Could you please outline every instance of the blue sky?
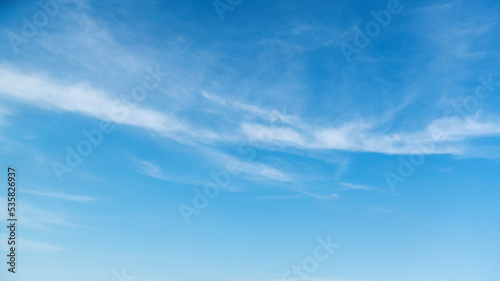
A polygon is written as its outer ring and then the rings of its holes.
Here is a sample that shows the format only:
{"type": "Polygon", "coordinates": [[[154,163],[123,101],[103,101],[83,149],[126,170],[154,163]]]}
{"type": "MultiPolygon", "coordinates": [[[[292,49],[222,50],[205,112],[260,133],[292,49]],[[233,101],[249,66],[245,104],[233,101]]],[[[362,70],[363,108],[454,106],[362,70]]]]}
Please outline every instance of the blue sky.
{"type": "MultiPolygon", "coordinates": [[[[316,1],[135,1],[49,1],[0,4],[0,153],[2,166],[14,165],[18,170],[18,274],[12,275],[2,265],[1,280],[98,280],[175,281],[216,280],[247,281],[262,280],[366,281],[469,280],[497,281],[500,276],[499,166],[500,162],[500,104],[499,3],[495,1],[316,1]],[[331,253],[323,246],[325,242],[339,244],[331,253]],[[316,249],[328,257],[319,260],[316,249]]],[[[2,264],[5,258],[6,234],[0,231],[2,264]]],[[[6,207],[5,192],[1,193],[0,202],[6,207]]]]}

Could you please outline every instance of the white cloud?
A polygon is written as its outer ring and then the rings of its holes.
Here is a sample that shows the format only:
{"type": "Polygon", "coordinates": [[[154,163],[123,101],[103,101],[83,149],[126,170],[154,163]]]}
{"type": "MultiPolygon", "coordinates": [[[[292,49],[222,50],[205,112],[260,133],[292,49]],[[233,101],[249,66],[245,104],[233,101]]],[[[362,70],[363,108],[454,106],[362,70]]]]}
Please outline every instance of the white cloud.
{"type": "MultiPolygon", "coordinates": [[[[26,252],[31,251],[54,252],[66,249],[61,247],[49,244],[21,238],[18,238],[18,244],[22,246],[21,247],[23,252],[26,251],[26,252]]],[[[9,247],[7,243],[0,243],[0,248],[3,252],[7,252],[9,247]]],[[[2,235],[0,235],[0,237],[4,236],[6,239],[6,236],[2,235]]]]}
{"type": "Polygon", "coordinates": [[[205,130],[192,128],[187,124],[173,116],[150,109],[144,108],[132,103],[128,103],[112,98],[110,94],[84,83],[66,83],[52,79],[50,77],[38,74],[27,73],[4,65],[0,65],[0,95],[13,99],[48,109],[62,110],[117,123],[153,130],[164,136],[180,140],[182,136],[196,137],[200,140],[204,140],[217,138],[216,134],[205,130]]]}
{"type": "Polygon", "coordinates": [[[95,199],[91,197],[85,196],[74,195],[59,193],[43,192],[39,191],[29,190],[24,189],[20,192],[36,195],[53,198],[65,200],[69,201],[73,201],[77,202],[86,203],[95,201],[95,199]]]}
{"type": "Polygon", "coordinates": [[[21,246],[23,251],[35,251],[50,252],[54,252],[58,251],[65,250],[65,248],[45,243],[35,241],[26,239],[19,238],[19,243],[21,246]]]}
{"type": "Polygon", "coordinates": [[[476,120],[478,119],[444,118],[434,120],[425,128],[414,132],[406,131],[388,132],[379,130],[380,124],[361,121],[345,123],[337,127],[307,127],[306,129],[294,127],[273,126],[251,123],[242,123],[242,132],[251,139],[256,139],[269,145],[282,146],[288,146],[305,149],[324,149],[392,154],[448,154],[463,155],[467,152],[464,141],[480,138],[500,135],[500,119],[495,116],[488,119],[476,120]]]}
{"type": "Polygon", "coordinates": [[[256,176],[261,177],[264,179],[280,181],[287,182],[292,181],[291,175],[288,175],[281,171],[268,165],[260,163],[239,161],[235,158],[232,158],[233,160],[238,166],[241,171],[242,172],[247,174],[256,176]]]}
{"type": "Polygon", "coordinates": [[[22,221],[24,226],[28,227],[42,230],[50,232],[55,232],[53,227],[59,227],[82,228],[88,228],[87,226],[71,222],[67,215],[63,213],[45,210],[41,209],[30,204],[25,202],[22,208],[19,213],[19,220],[22,221]]]}
{"type": "Polygon", "coordinates": [[[256,199],[268,200],[285,199],[292,199],[303,198],[303,196],[298,194],[294,195],[284,195],[266,196],[259,197],[256,199]]]}
{"type": "Polygon", "coordinates": [[[166,179],[166,177],[165,177],[160,169],[160,167],[150,162],[142,160],[136,160],[136,162],[139,166],[139,172],[148,176],[160,179],[166,179]]]}
{"type": "Polygon", "coordinates": [[[12,113],[11,111],[4,108],[0,105],[0,127],[5,126],[9,124],[5,117],[7,115],[11,115],[12,113]]]}
{"type": "Polygon", "coordinates": [[[216,103],[239,111],[249,115],[251,119],[252,118],[257,118],[266,121],[272,122],[276,122],[288,124],[293,122],[296,123],[300,120],[297,117],[286,113],[286,106],[281,111],[274,109],[265,108],[250,104],[232,100],[213,94],[211,94],[205,91],[201,91],[201,95],[205,98],[211,101],[216,103]]]}
{"type": "Polygon", "coordinates": [[[373,188],[369,186],[361,185],[356,185],[351,183],[343,182],[339,183],[339,184],[348,188],[348,189],[363,190],[372,190],[373,188]]]}
{"type": "MultiPolygon", "coordinates": [[[[297,117],[284,114],[277,115],[275,110],[263,110],[257,107],[240,103],[230,102],[204,93],[207,98],[214,99],[221,103],[229,103],[260,119],[273,121],[281,120],[280,125],[268,125],[242,121],[241,126],[242,135],[226,134],[226,139],[206,128],[195,128],[174,116],[135,104],[120,102],[104,91],[83,83],[65,83],[40,74],[26,73],[11,67],[0,65],[0,95],[12,99],[48,109],[62,110],[117,123],[152,130],[163,136],[183,142],[195,142],[232,141],[246,137],[252,140],[257,140],[268,145],[286,146],[304,149],[321,149],[398,154],[450,154],[461,155],[466,153],[463,142],[470,139],[500,135],[500,119],[496,117],[478,119],[442,118],[431,121],[428,126],[418,131],[385,131],[380,129],[382,122],[358,120],[345,122],[336,126],[310,126],[297,117]]],[[[283,176],[272,169],[258,165],[250,166],[246,165],[246,169],[253,173],[259,169],[261,174],[280,180],[284,180],[283,176]]],[[[386,123],[393,120],[382,120],[386,123]]]]}
{"type": "Polygon", "coordinates": [[[287,143],[292,143],[297,146],[305,146],[305,144],[300,133],[295,130],[291,128],[281,127],[271,127],[264,125],[252,123],[244,123],[241,125],[243,131],[251,140],[255,140],[265,142],[270,140],[275,141],[287,143]]]}
{"type": "Polygon", "coordinates": [[[210,149],[205,149],[203,152],[211,159],[221,167],[221,171],[227,171],[229,166],[234,167],[235,172],[239,174],[245,174],[247,178],[254,180],[270,180],[282,182],[288,182],[293,181],[292,176],[283,171],[266,164],[248,160],[241,160],[236,157],[229,155],[229,154],[210,149]]]}
{"type": "Polygon", "coordinates": [[[336,199],[340,197],[337,193],[321,194],[317,194],[302,190],[299,190],[299,192],[304,194],[310,197],[312,197],[318,199],[325,200],[329,200],[336,199]]]}

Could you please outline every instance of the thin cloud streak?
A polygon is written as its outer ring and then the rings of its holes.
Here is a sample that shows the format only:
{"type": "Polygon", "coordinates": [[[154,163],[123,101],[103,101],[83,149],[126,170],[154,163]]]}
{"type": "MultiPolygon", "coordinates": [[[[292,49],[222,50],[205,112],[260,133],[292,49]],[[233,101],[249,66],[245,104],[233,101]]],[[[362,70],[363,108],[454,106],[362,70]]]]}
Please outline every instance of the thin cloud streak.
{"type": "Polygon", "coordinates": [[[293,147],[301,149],[334,150],[360,152],[368,152],[388,154],[444,154],[463,155],[468,150],[463,141],[486,137],[500,136],[500,122],[498,117],[494,116],[483,120],[452,118],[443,118],[434,120],[425,128],[416,132],[395,132],[391,133],[379,132],[376,125],[361,121],[346,123],[337,127],[310,127],[307,131],[299,128],[270,126],[252,123],[242,123],[242,131],[248,138],[265,142],[269,145],[280,147],[293,147]],[[270,136],[263,139],[263,135],[270,136]]]}
{"type": "Polygon", "coordinates": [[[208,130],[191,128],[189,125],[175,117],[150,109],[140,107],[136,104],[128,103],[113,98],[103,90],[96,89],[85,83],[64,83],[39,74],[25,73],[17,69],[0,64],[0,94],[8,98],[23,102],[49,110],[62,110],[116,123],[138,127],[155,131],[166,137],[181,140],[180,135],[192,137],[202,140],[218,138],[216,134],[208,130]]]}
{"type": "Polygon", "coordinates": [[[29,190],[22,189],[21,192],[29,194],[37,195],[47,197],[69,201],[81,202],[82,203],[87,203],[91,202],[96,201],[96,199],[91,197],[85,196],[72,195],[68,194],[59,193],[43,192],[39,191],[29,190]]]}

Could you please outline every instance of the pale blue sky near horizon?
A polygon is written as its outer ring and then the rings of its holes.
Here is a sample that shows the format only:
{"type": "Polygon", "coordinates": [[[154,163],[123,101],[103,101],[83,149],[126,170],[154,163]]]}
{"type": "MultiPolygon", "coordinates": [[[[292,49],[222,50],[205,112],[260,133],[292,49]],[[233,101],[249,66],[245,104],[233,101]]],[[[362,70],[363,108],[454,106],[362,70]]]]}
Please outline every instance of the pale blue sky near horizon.
{"type": "MultiPolygon", "coordinates": [[[[176,280],[261,281],[302,280],[296,275],[285,275],[294,265],[301,266],[313,254],[319,239],[329,238],[340,246],[307,275],[314,281],[498,281],[500,277],[500,173],[500,62],[499,43],[500,3],[490,0],[414,1],[225,1],[117,1],[69,0],[46,6],[30,0],[17,3],[0,2],[0,162],[3,169],[12,164],[18,171],[18,271],[14,276],[6,271],[6,192],[0,192],[0,262],[0,280],[36,281],[122,281],[113,274],[124,269],[138,281],[176,280]],[[220,191],[217,195],[207,194],[207,185],[220,191]]],[[[6,183],[6,172],[0,172],[0,182],[6,183]]]]}

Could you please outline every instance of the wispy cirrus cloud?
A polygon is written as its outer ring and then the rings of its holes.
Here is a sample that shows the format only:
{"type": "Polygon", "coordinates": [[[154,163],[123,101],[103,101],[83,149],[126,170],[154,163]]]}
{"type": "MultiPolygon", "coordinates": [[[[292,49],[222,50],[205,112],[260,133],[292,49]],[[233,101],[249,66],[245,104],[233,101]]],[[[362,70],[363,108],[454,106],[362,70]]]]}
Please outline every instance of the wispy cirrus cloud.
{"type": "Polygon", "coordinates": [[[294,181],[293,176],[289,174],[285,171],[280,170],[267,164],[248,160],[244,160],[226,153],[217,151],[212,149],[205,150],[206,155],[221,167],[221,169],[226,169],[227,165],[235,167],[235,171],[239,174],[248,179],[259,181],[266,181],[289,182],[294,181]]]}
{"type": "Polygon", "coordinates": [[[86,196],[75,195],[62,193],[47,192],[23,189],[22,188],[21,192],[24,193],[42,196],[51,198],[64,200],[68,201],[72,201],[84,203],[87,203],[96,201],[96,199],[92,197],[86,196]]]}
{"type": "Polygon", "coordinates": [[[135,160],[135,161],[139,166],[139,172],[148,176],[160,179],[166,179],[161,170],[160,167],[155,164],[154,163],[143,160],[135,160]]]}
{"type": "Polygon", "coordinates": [[[50,110],[60,110],[80,114],[91,117],[120,124],[138,127],[155,131],[163,136],[180,140],[180,135],[187,135],[201,140],[206,139],[217,138],[216,134],[206,130],[193,128],[188,124],[174,116],[165,113],[139,106],[133,103],[123,101],[102,90],[93,87],[87,83],[68,83],[57,80],[46,75],[27,73],[18,69],[4,65],[0,65],[0,95],[12,100],[19,101],[50,110]]]}
{"type": "MultiPolygon", "coordinates": [[[[65,248],[50,244],[33,240],[30,239],[18,238],[18,243],[23,246],[23,251],[30,252],[34,251],[49,252],[54,252],[58,251],[65,250],[65,248]]],[[[0,245],[0,249],[5,252],[9,251],[9,247],[7,243],[2,243],[2,245],[0,245]]]]}
{"type": "Polygon", "coordinates": [[[369,186],[363,185],[358,185],[350,183],[344,182],[340,182],[342,183],[338,183],[341,185],[348,188],[348,189],[357,190],[372,190],[373,188],[369,186]]]}
{"type": "Polygon", "coordinates": [[[159,164],[149,161],[141,159],[132,158],[132,160],[135,165],[134,170],[139,173],[144,175],[168,182],[172,182],[191,185],[201,186],[206,183],[201,180],[190,177],[178,175],[173,173],[167,173],[159,164]]]}
{"type": "Polygon", "coordinates": [[[19,244],[24,246],[23,247],[23,251],[34,251],[51,252],[55,252],[65,250],[66,248],[46,243],[36,241],[27,239],[21,239],[23,238],[19,239],[19,244]]]}
{"type": "Polygon", "coordinates": [[[208,100],[231,109],[242,112],[243,118],[247,116],[251,119],[260,119],[264,121],[275,122],[283,123],[288,124],[292,122],[296,123],[300,121],[297,116],[290,115],[283,112],[279,110],[259,107],[259,106],[234,100],[227,98],[222,97],[215,94],[202,91],[201,95],[208,100]]]}
{"type": "MultiPolygon", "coordinates": [[[[269,132],[273,135],[266,145],[298,148],[306,150],[332,150],[394,154],[421,154],[421,147],[436,144],[435,148],[425,152],[432,154],[449,154],[460,155],[467,154],[467,149],[463,143],[471,139],[499,135],[498,118],[457,120],[443,118],[431,120],[428,125],[415,130],[387,129],[396,118],[390,107],[381,113],[388,116],[379,119],[365,117],[340,121],[317,120],[313,117],[286,114],[272,107],[236,99],[226,92],[204,89],[200,80],[195,83],[186,83],[188,75],[178,82],[184,92],[188,86],[212,103],[234,109],[229,118],[215,109],[210,111],[240,124],[240,129],[237,133],[227,120],[210,126],[193,122],[187,118],[181,118],[172,111],[166,113],[145,105],[139,106],[119,102],[114,94],[85,82],[68,82],[45,75],[31,73],[2,64],[0,68],[0,95],[47,109],[66,111],[154,131],[168,138],[183,142],[212,142],[231,143],[245,138],[256,139],[269,132]],[[121,112],[117,110],[118,104],[131,109],[127,118],[119,121],[121,112]],[[262,124],[256,120],[269,122],[280,121],[273,125],[262,124]],[[435,131],[443,132],[440,138],[433,139],[435,131]]],[[[116,74],[132,73],[147,65],[151,58],[124,46],[110,28],[90,16],[85,6],[67,13],[60,20],[75,22],[68,27],[51,33],[50,39],[42,41],[42,47],[53,53],[61,53],[68,61],[78,61],[88,69],[108,69],[110,78],[116,74]],[[86,53],[84,63],[79,53],[86,53]]],[[[443,46],[456,41],[454,35],[471,43],[475,38],[487,36],[496,26],[477,17],[459,23],[456,29],[462,32],[439,31],[449,34],[446,38],[436,35],[433,40],[441,40],[443,46]]],[[[302,36],[309,36],[309,31],[314,30],[314,38],[321,39],[321,32],[311,24],[292,21],[286,29],[292,39],[302,36]]],[[[287,83],[274,87],[272,92],[279,96],[285,95],[290,87],[302,85],[305,81],[297,77],[296,71],[287,74],[287,83]]],[[[420,13],[430,17],[439,14],[442,9],[455,9],[458,4],[451,2],[441,6],[432,5],[415,9],[413,13],[420,13]]],[[[281,39],[265,37],[255,43],[261,48],[287,43],[281,39]]],[[[219,58],[216,47],[197,50],[211,57],[210,63],[215,64],[219,58]]],[[[331,43],[308,39],[307,49],[315,50],[331,43]]],[[[262,63],[273,65],[274,61],[267,62],[275,51],[258,58],[258,62],[251,63],[253,68],[262,63]]],[[[250,83],[249,92],[260,92],[266,90],[258,83],[250,83]]],[[[169,48],[169,52],[178,54],[179,48],[174,43],[169,48]]],[[[174,72],[190,73],[191,69],[171,68],[174,72]]],[[[204,69],[196,70],[196,77],[205,77],[204,69]]],[[[243,78],[233,74],[234,86],[243,78]]],[[[149,45],[148,50],[156,54],[159,50],[149,45]]],[[[340,91],[351,91],[351,88],[338,87],[340,91]]],[[[228,69],[235,69],[240,66],[224,65],[228,69]]],[[[335,32],[339,34],[345,32],[339,29],[335,32]]],[[[187,94],[179,99],[189,99],[187,94]]],[[[189,102],[183,106],[190,107],[189,102]]]]}
{"type": "Polygon", "coordinates": [[[79,223],[75,223],[76,218],[68,214],[40,208],[29,203],[25,202],[22,209],[18,213],[19,218],[23,223],[26,227],[32,228],[49,232],[53,233],[57,233],[59,228],[88,228],[88,226],[79,223]]]}
{"type": "Polygon", "coordinates": [[[335,127],[311,127],[305,129],[288,126],[274,126],[252,123],[242,123],[242,132],[251,139],[258,139],[274,146],[283,147],[288,146],[305,149],[325,149],[361,152],[371,152],[387,154],[447,154],[462,155],[468,153],[464,142],[470,140],[486,137],[500,136],[499,118],[493,115],[488,118],[477,119],[465,118],[442,118],[434,120],[424,128],[416,131],[400,131],[389,132],[379,129],[381,125],[363,121],[345,123],[335,127]],[[273,136],[266,138],[260,137],[267,132],[273,136]]]}
{"type": "MultiPolygon", "coordinates": [[[[222,134],[213,132],[210,128],[195,126],[172,115],[132,104],[128,104],[114,98],[109,94],[84,83],[64,83],[44,75],[28,73],[0,64],[0,94],[7,98],[52,110],[62,110],[96,118],[155,131],[163,136],[180,141],[197,142],[216,141],[232,141],[243,138],[256,139],[268,145],[287,146],[303,149],[323,149],[391,154],[446,154],[463,155],[468,153],[464,142],[469,140],[500,135],[500,118],[493,116],[480,116],[473,118],[440,118],[432,120],[426,127],[416,131],[391,130],[380,129],[386,124],[375,121],[358,120],[346,122],[337,126],[311,126],[296,116],[286,115],[278,115],[272,110],[264,110],[248,104],[232,103],[235,107],[260,118],[271,120],[278,118],[285,121],[283,125],[269,125],[242,121],[241,126],[242,135],[238,136],[230,135],[227,131],[222,134]]],[[[256,169],[267,172],[268,176],[281,177],[276,173],[264,166],[256,169]]],[[[250,165],[247,170],[256,170],[250,165]]]]}

